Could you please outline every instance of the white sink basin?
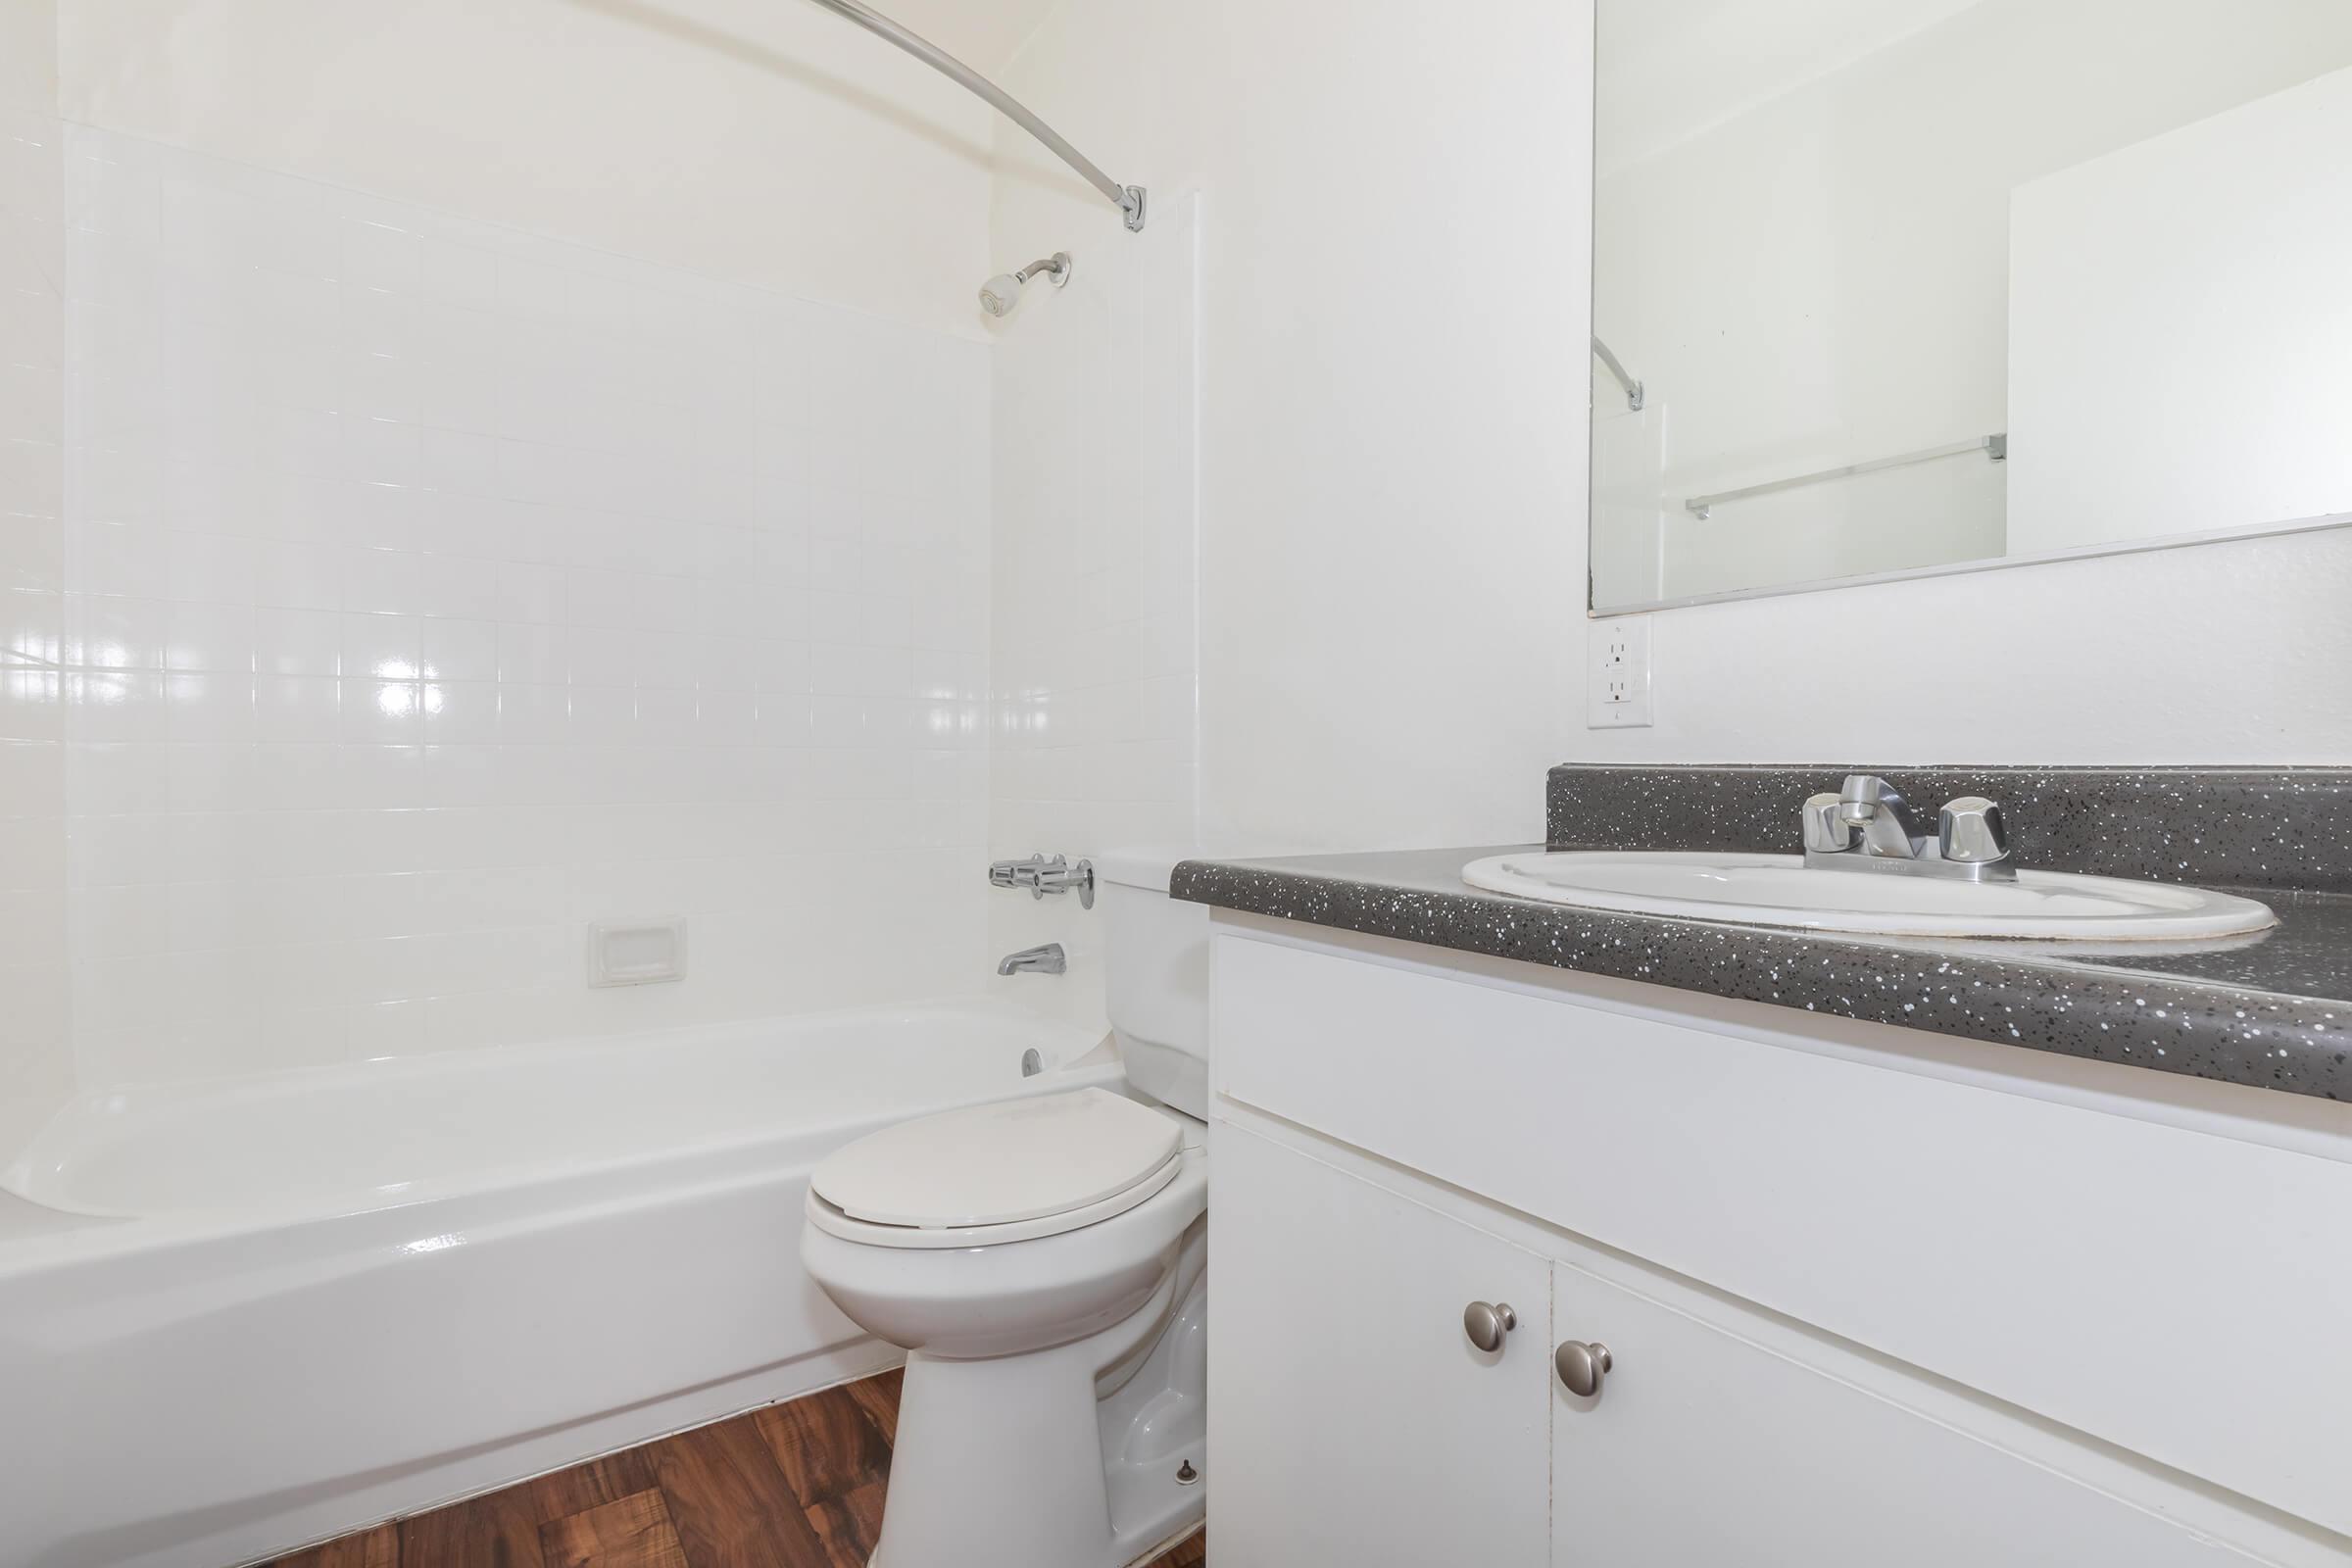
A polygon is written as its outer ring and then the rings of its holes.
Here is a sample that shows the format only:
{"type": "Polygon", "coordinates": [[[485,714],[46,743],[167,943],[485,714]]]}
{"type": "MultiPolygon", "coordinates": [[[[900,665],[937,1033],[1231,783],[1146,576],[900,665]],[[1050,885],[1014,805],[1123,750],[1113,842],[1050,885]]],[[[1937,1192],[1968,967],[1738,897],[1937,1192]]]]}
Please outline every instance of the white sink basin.
{"type": "Polygon", "coordinates": [[[1470,886],[1552,903],[1630,913],[1838,932],[1944,937],[2180,941],[2232,936],[2268,928],[2278,918],[2267,906],[2245,898],[2184,886],[2056,872],[2021,871],[2014,882],[1974,882],[1864,871],[1807,868],[1800,857],[1735,853],[1526,852],[1473,860],[1461,873],[1470,886]]]}

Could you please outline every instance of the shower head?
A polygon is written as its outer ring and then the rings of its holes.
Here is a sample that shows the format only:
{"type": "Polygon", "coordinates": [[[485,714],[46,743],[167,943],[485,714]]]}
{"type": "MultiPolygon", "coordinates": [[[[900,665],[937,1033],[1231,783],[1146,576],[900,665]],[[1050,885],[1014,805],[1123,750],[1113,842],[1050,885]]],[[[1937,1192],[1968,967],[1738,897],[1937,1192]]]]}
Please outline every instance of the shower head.
{"type": "Polygon", "coordinates": [[[1073,268],[1072,257],[1066,252],[1057,252],[1052,258],[1039,260],[1015,272],[1000,274],[990,279],[980,290],[980,303],[991,316],[1001,318],[1008,316],[1018,303],[1023,289],[1030,279],[1041,272],[1048,274],[1056,288],[1066,285],[1073,268]]]}
{"type": "Polygon", "coordinates": [[[1023,284],[1017,274],[1004,273],[991,278],[982,288],[979,296],[981,305],[991,316],[1002,318],[1009,314],[1017,303],[1023,284]]]}

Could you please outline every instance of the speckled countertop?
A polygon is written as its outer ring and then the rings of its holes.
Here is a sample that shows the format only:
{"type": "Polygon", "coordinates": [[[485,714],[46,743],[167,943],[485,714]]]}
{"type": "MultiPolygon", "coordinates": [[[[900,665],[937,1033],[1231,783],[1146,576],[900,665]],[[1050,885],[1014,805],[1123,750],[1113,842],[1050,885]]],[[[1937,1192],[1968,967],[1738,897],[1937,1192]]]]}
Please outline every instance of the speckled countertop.
{"type": "Polygon", "coordinates": [[[2028,865],[2204,884],[2259,897],[2280,915],[2279,926],[2254,937],[2193,946],[1875,939],[1590,910],[1470,889],[1459,876],[1470,859],[1544,846],[1508,846],[1180,864],[1173,895],[1220,907],[1651,984],[2337,1101],[2352,1101],[2352,770],[1740,767],[1569,767],[1554,768],[1547,782],[1549,847],[1793,852],[1795,803],[1849,771],[1881,771],[1926,806],[1965,793],[2000,798],[2028,865]]]}
{"type": "Polygon", "coordinates": [[[1225,908],[1681,989],[2341,1101],[2352,1101],[2352,896],[2255,889],[2282,920],[2263,937],[2190,951],[2160,945],[2112,946],[1981,941],[1873,940],[1589,910],[1475,890],[1460,881],[1460,866],[1483,856],[1539,848],[1526,845],[1180,864],[1172,890],[1178,898],[1225,908]]]}
{"type": "Polygon", "coordinates": [[[2082,767],[1698,764],[1649,766],[1564,764],[1548,772],[1545,793],[1547,842],[1554,849],[1796,851],[1797,804],[1818,791],[1836,791],[1846,772],[1882,773],[1902,790],[1933,825],[1936,805],[1960,796],[1988,796],[2000,802],[2022,864],[2037,868],[2207,885],[2352,894],[2352,768],[2082,767]]]}

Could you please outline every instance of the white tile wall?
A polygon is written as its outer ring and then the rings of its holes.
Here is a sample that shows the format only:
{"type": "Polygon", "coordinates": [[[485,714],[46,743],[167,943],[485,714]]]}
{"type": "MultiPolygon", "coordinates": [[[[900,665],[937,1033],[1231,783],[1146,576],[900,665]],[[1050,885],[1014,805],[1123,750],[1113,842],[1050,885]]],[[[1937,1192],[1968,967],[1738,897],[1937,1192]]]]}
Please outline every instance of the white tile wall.
{"type": "Polygon", "coordinates": [[[0,1159],[5,1159],[72,1086],[62,905],[65,882],[64,777],[58,656],[63,624],[63,197],[55,105],[53,15],[48,6],[0,6],[0,1159]]]}
{"type": "Polygon", "coordinates": [[[77,126],[67,135],[68,312],[64,702],[76,1055],[88,1083],[140,1081],[973,991],[986,971],[989,348],[77,126]],[[590,992],[583,956],[590,921],[679,914],[692,920],[692,974],[682,985],[590,992]]]}
{"type": "MultiPolygon", "coordinates": [[[[1073,287],[1031,300],[999,336],[996,352],[994,705],[991,835],[995,854],[1064,853],[1076,858],[1129,845],[1192,847],[1197,815],[1197,197],[1172,189],[1153,212],[1153,243],[1092,253],[1073,287]]],[[[999,952],[1060,940],[1072,959],[1066,984],[1015,977],[999,990],[1067,1017],[1101,1016],[1102,922],[1068,900],[1002,900],[992,906],[991,936],[999,952]]],[[[1005,254],[1025,254],[1068,219],[1053,209],[1012,220],[1021,235],[999,243],[1005,254]]]]}

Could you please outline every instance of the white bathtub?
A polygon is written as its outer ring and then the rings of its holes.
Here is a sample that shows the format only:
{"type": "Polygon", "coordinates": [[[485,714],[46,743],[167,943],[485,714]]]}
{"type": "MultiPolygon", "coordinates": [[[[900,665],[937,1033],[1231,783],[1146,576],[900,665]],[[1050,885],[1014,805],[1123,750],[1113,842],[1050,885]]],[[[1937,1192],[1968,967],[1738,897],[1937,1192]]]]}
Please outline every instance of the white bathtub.
{"type": "Polygon", "coordinates": [[[859,1337],[800,1271],[796,1234],[808,1171],[823,1154],[868,1129],[931,1109],[1119,1079],[1096,1033],[974,1005],[859,1012],[622,1041],[458,1054],[192,1088],[124,1092],[67,1106],[4,1177],[0,1213],[0,1565],[237,1564],[891,1364],[897,1352],[859,1337]],[[1046,1071],[1024,1079],[1021,1058],[1034,1049],[1046,1071]]]}

